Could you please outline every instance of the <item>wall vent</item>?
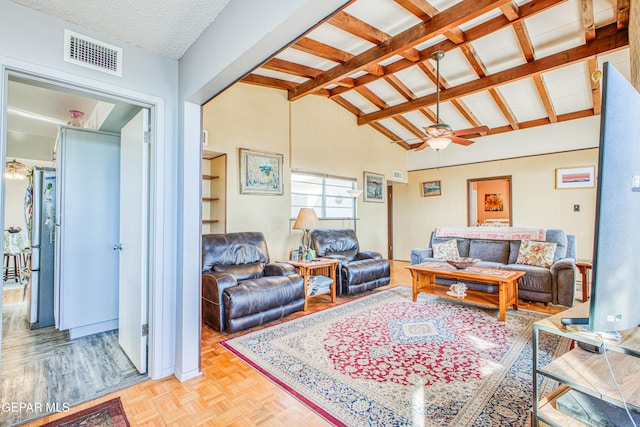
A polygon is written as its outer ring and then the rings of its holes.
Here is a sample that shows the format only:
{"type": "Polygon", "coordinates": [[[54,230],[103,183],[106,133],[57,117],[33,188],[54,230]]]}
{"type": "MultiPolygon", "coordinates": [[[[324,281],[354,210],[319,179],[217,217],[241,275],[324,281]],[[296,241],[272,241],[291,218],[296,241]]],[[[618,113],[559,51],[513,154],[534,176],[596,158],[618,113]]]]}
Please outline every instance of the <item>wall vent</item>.
{"type": "Polygon", "coordinates": [[[64,60],[84,67],[122,77],[122,49],[91,38],[65,29],[65,45],[64,60]]]}
{"type": "Polygon", "coordinates": [[[394,170],[393,171],[393,179],[396,180],[404,181],[404,174],[402,171],[394,170]]]}

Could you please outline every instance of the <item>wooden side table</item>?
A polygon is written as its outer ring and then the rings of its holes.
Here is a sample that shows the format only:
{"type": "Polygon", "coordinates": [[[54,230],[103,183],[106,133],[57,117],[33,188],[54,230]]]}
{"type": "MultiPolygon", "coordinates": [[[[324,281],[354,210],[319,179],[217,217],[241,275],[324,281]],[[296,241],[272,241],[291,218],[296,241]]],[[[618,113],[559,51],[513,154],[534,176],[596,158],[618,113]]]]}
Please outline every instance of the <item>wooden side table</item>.
{"type": "Polygon", "coordinates": [[[592,268],[592,261],[584,259],[578,259],[576,262],[576,266],[581,274],[582,294],[582,302],[588,301],[590,294],[590,281],[589,283],[590,276],[590,272],[592,268]]]}
{"type": "Polygon", "coordinates": [[[282,261],[296,267],[304,280],[304,287],[305,299],[304,310],[307,310],[308,299],[321,295],[330,295],[332,303],[336,301],[336,270],[340,260],[332,259],[319,258],[309,261],[282,261]],[[308,279],[314,275],[322,275],[331,278],[332,280],[329,291],[311,295],[308,294],[308,279]]]}

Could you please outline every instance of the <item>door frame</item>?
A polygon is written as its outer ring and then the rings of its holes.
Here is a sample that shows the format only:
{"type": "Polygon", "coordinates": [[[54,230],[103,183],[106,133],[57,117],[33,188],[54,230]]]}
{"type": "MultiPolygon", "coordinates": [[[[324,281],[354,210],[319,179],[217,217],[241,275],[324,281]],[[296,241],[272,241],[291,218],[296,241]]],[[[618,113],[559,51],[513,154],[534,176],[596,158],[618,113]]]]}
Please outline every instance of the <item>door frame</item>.
{"type": "MultiPolygon", "coordinates": [[[[0,56],[0,149],[0,162],[6,163],[8,82],[10,75],[36,82],[42,82],[62,88],[68,88],[85,93],[87,97],[96,96],[117,100],[149,109],[151,123],[149,171],[149,215],[147,222],[149,233],[147,266],[148,270],[149,343],[148,364],[150,378],[155,379],[174,373],[174,369],[170,354],[175,344],[166,313],[173,312],[172,302],[162,295],[171,291],[170,277],[173,271],[165,263],[165,245],[162,236],[170,230],[170,224],[165,217],[164,210],[165,199],[164,178],[166,174],[165,156],[165,111],[166,107],[164,99],[108,83],[10,58],[0,56]]],[[[0,188],[0,221],[4,222],[4,205],[5,191],[3,182],[0,188]]],[[[0,298],[0,309],[3,304],[0,298]]],[[[2,365],[0,359],[0,375],[2,365]]]]}
{"type": "MultiPolygon", "coordinates": [[[[480,182],[492,181],[505,180],[508,182],[508,194],[509,202],[508,204],[509,208],[508,212],[509,218],[509,226],[513,226],[513,215],[512,208],[513,204],[512,191],[512,175],[502,176],[488,177],[467,179],[467,220],[468,226],[474,226],[478,224],[471,224],[471,188],[473,183],[480,182]]],[[[477,205],[472,208],[477,210],[477,205]]]]}

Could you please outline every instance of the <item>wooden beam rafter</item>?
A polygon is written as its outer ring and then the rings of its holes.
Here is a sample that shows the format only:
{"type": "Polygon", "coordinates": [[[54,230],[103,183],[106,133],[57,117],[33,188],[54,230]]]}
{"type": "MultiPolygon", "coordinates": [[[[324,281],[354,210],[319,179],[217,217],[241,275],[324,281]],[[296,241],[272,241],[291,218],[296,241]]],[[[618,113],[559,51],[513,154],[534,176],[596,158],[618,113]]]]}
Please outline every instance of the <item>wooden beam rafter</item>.
{"type": "Polygon", "coordinates": [[[272,58],[260,67],[262,68],[285,73],[301,77],[312,78],[324,72],[318,69],[300,64],[295,63],[277,58],[272,58]]]}
{"type": "Polygon", "coordinates": [[[485,65],[479,57],[472,44],[465,44],[460,47],[461,51],[469,63],[474,70],[478,77],[485,77],[487,74],[485,65]]]}
{"type": "Polygon", "coordinates": [[[414,135],[419,138],[424,138],[426,133],[421,130],[405,117],[400,115],[398,116],[392,117],[395,121],[405,128],[414,135]]]}
{"type": "Polygon", "coordinates": [[[628,27],[630,15],[630,0],[617,0],[617,29],[621,30],[628,27]]]}
{"type": "MultiPolygon", "coordinates": [[[[624,31],[617,31],[615,23],[597,30],[596,39],[583,45],[542,58],[454,87],[440,91],[440,98],[441,102],[490,89],[511,82],[530,77],[536,74],[570,65],[594,56],[626,47],[629,43],[628,32],[624,31]]],[[[364,124],[403,113],[434,104],[436,100],[436,94],[432,94],[359,117],[358,124],[364,124]]]]}
{"type": "Polygon", "coordinates": [[[385,136],[390,139],[391,142],[394,142],[401,146],[407,150],[410,150],[410,145],[404,140],[381,124],[376,122],[369,125],[385,136]]]}
{"type": "Polygon", "coordinates": [[[516,20],[520,17],[519,8],[517,4],[516,5],[513,1],[509,3],[501,6],[500,9],[503,14],[509,21],[514,21],[516,20]]]}
{"type": "Polygon", "coordinates": [[[354,55],[323,43],[306,37],[304,37],[291,45],[292,48],[341,64],[345,63],[354,57],[354,55]]]}
{"type": "MultiPolygon", "coordinates": [[[[464,33],[465,43],[458,45],[449,40],[446,40],[430,47],[420,51],[421,61],[425,61],[430,59],[432,53],[440,50],[446,52],[462,46],[467,45],[474,41],[512,25],[512,22],[507,19],[503,14],[499,16],[467,30],[464,33]]],[[[567,0],[538,0],[522,4],[519,9],[520,16],[517,20],[522,20],[538,14],[567,0]]],[[[385,66],[385,74],[395,73],[416,65],[413,61],[402,59],[385,66]]],[[[378,80],[382,76],[370,75],[365,75],[355,79],[356,87],[368,84],[378,80]]],[[[334,96],[339,95],[349,90],[345,88],[336,88],[331,91],[330,96],[334,96]]]]}
{"type": "Polygon", "coordinates": [[[535,59],[534,54],[533,46],[530,39],[528,32],[525,26],[524,21],[521,20],[513,23],[513,28],[522,51],[527,62],[531,62],[535,59]]]}
{"type": "MultiPolygon", "coordinates": [[[[371,48],[362,53],[344,61],[339,65],[330,69],[324,73],[290,90],[288,99],[292,101],[317,90],[331,83],[362,70],[372,63],[378,63],[396,54],[414,46],[458,26],[510,1],[508,0],[464,0],[436,15],[431,19],[408,29],[389,39],[385,43],[371,48]]],[[[299,47],[300,41],[292,46],[299,47]]]]}
{"type": "Polygon", "coordinates": [[[591,77],[597,68],[597,58],[592,58],[588,60],[589,78],[591,89],[592,100],[593,106],[593,111],[595,115],[599,115],[601,112],[601,95],[600,82],[595,80],[595,83],[591,77]]]}
{"type": "Polygon", "coordinates": [[[330,24],[346,32],[377,45],[385,41],[391,37],[390,35],[355,17],[343,11],[336,14],[327,21],[330,24]]]}
{"type": "Polygon", "coordinates": [[[532,76],[537,90],[540,97],[547,113],[550,123],[557,123],[557,116],[550,98],[545,84],[540,73],[532,76]]]}
{"type": "Polygon", "coordinates": [[[488,91],[491,96],[498,107],[513,130],[519,130],[520,126],[514,114],[510,108],[508,104],[500,92],[495,88],[489,88],[488,91]]]}
{"type": "Polygon", "coordinates": [[[594,17],[593,4],[593,0],[581,0],[582,13],[585,37],[586,42],[593,40],[596,35],[596,30],[594,17]]]}
{"type": "MultiPolygon", "coordinates": [[[[462,100],[458,99],[453,99],[455,100],[451,100],[451,103],[461,114],[471,125],[473,127],[479,127],[483,125],[480,121],[466,104],[462,100]]],[[[486,132],[482,132],[481,135],[486,135],[486,132]]]]}
{"type": "Polygon", "coordinates": [[[390,106],[381,98],[364,85],[355,89],[359,93],[369,101],[377,107],[383,109],[390,106]]]}
{"type": "Polygon", "coordinates": [[[340,96],[337,96],[332,98],[332,100],[356,116],[363,114],[363,112],[358,108],[354,105],[349,102],[344,98],[340,96]]]}

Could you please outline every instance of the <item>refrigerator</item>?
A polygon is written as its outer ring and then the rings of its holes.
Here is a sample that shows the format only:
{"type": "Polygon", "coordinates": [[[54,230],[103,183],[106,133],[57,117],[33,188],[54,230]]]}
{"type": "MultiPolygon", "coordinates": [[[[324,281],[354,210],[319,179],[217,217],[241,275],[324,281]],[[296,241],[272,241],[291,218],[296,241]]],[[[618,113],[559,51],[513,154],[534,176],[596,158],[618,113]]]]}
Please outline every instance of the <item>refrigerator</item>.
{"type": "Polygon", "coordinates": [[[29,322],[32,329],[54,326],[54,281],[55,245],[56,172],[54,168],[34,167],[31,178],[31,198],[27,197],[28,202],[27,211],[29,229],[31,240],[31,286],[29,312],[29,322]]]}

